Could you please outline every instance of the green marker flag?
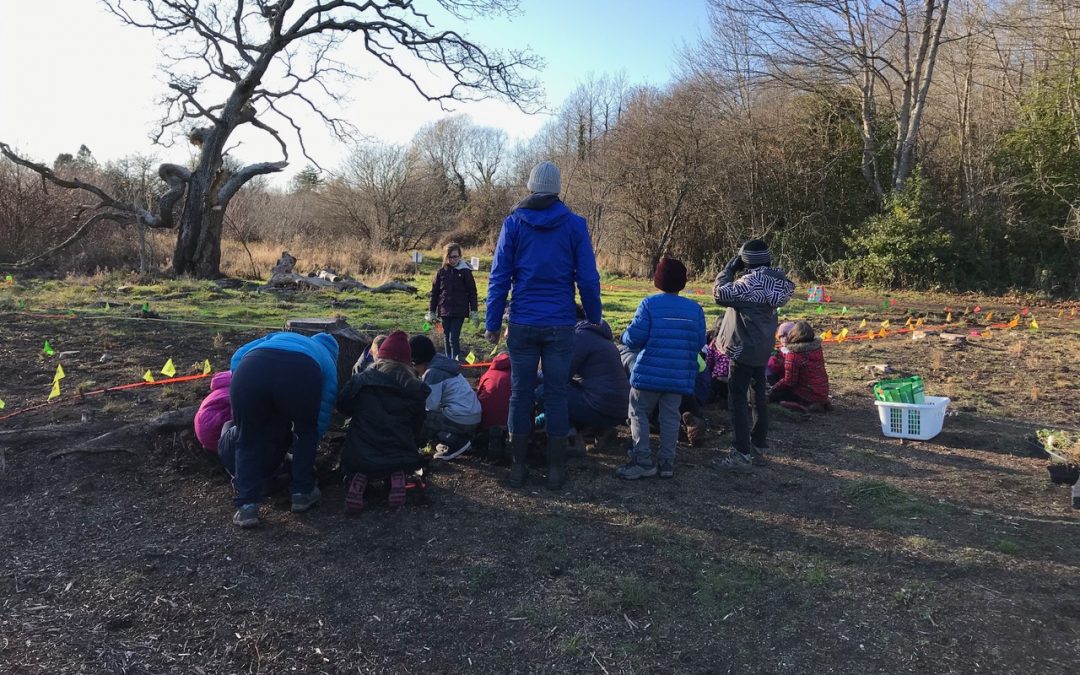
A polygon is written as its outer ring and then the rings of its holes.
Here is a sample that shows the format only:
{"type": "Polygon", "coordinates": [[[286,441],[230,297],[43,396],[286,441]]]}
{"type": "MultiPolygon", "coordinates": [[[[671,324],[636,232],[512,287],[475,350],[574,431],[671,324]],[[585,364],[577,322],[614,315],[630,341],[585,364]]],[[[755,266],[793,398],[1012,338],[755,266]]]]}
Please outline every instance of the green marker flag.
{"type": "Polygon", "coordinates": [[[150,309],[148,302],[144,302],[142,306],[142,312],[147,313],[151,310],[150,309]]]}
{"type": "Polygon", "coordinates": [[[704,372],[707,366],[707,364],[705,360],[699,352],[697,358],[698,368],[698,372],[704,372]]]}
{"type": "Polygon", "coordinates": [[[107,302],[106,301],[104,308],[108,312],[111,308],[109,303],[107,302]]]}
{"type": "Polygon", "coordinates": [[[11,274],[7,274],[4,279],[5,283],[10,285],[14,283],[14,280],[12,275],[11,274]]]}
{"type": "Polygon", "coordinates": [[[843,315],[846,315],[847,311],[848,311],[846,306],[844,306],[841,311],[842,316],[843,315]]]}
{"type": "Polygon", "coordinates": [[[423,326],[423,330],[425,333],[430,331],[431,329],[431,324],[427,322],[425,322],[423,326]]]}
{"type": "Polygon", "coordinates": [[[52,357],[55,353],[54,349],[47,339],[43,343],[43,352],[48,356],[52,357]]]}
{"type": "Polygon", "coordinates": [[[3,399],[0,399],[0,410],[3,410],[6,406],[5,401],[4,403],[3,399]]]}
{"type": "Polygon", "coordinates": [[[882,301],[882,308],[883,310],[887,310],[889,306],[889,303],[887,299],[886,299],[882,301]]]}
{"type": "Polygon", "coordinates": [[[820,315],[824,315],[824,310],[822,305],[819,304],[817,307],[816,313],[820,315]]]}

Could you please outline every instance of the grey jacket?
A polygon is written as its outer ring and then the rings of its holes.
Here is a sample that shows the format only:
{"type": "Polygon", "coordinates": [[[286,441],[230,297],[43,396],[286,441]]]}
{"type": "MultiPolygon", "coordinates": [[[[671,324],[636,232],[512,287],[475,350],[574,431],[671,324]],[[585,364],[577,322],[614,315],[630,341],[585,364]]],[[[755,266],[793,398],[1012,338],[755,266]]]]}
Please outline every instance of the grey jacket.
{"type": "Polygon", "coordinates": [[[460,365],[442,354],[436,354],[421,379],[431,390],[426,403],[427,411],[440,411],[450,420],[461,425],[474,425],[480,422],[482,412],[480,402],[468,381],[461,374],[460,365]]]}

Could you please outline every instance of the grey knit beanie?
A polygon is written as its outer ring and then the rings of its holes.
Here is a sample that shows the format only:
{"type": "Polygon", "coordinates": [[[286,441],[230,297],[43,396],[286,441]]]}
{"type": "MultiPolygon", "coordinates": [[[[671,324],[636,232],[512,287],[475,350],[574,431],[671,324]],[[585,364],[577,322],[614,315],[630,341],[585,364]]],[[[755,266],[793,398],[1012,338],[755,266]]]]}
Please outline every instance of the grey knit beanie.
{"type": "Polygon", "coordinates": [[[771,265],[771,254],[766,244],[761,239],[755,239],[745,242],[739,252],[740,257],[745,265],[749,268],[771,265]]]}
{"type": "Polygon", "coordinates": [[[560,172],[553,162],[545,161],[534,166],[530,173],[526,188],[532,193],[558,194],[560,191],[560,172]]]}

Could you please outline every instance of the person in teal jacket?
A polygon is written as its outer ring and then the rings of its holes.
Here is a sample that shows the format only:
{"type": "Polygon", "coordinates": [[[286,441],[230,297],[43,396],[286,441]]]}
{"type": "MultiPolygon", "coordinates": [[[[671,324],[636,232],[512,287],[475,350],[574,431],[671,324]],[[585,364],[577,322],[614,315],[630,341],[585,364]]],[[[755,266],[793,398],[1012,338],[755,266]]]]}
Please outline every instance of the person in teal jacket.
{"type": "Polygon", "coordinates": [[[698,356],[706,341],[706,327],[703,309],[697,302],[678,295],[686,285],[687,271],[682,262],[673,258],[661,258],[655,272],[654,285],[663,292],[647,297],[641,302],[631,323],[623,334],[622,343],[637,354],[630,378],[631,389],[628,413],[633,441],[628,463],[617,470],[618,477],[631,480],[658,475],[662,478],[672,478],[680,424],[679,408],[683,397],[694,393],[698,370],[698,356]],[[655,463],[649,445],[649,416],[659,406],[660,442],[655,463]]]}
{"type": "Polygon", "coordinates": [[[238,509],[233,520],[239,527],[248,528],[259,525],[259,505],[265,493],[264,481],[270,470],[280,465],[288,448],[275,441],[290,429],[293,435],[291,472],[292,512],[305,512],[320,500],[321,494],[315,483],[314,464],[317,444],[328,428],[338,388],[337,375],[338,344],[331,334],[322,333],[310,337],[281,331],[253,341],[237,349],[231,360],[232,378],[229,392],[234,422],[239,431],[235,457],[234,502],[238,509]]]}

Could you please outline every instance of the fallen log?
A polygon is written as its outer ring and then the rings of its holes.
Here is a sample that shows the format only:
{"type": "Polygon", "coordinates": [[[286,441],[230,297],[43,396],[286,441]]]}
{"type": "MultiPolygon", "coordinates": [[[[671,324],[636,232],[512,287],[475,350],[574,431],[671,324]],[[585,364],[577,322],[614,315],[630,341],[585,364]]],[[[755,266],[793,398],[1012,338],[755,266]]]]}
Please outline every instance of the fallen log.
{"type": "Polygon", "coordinates": [[[75,453],[95,454],[109,452],[124,452],[133,454],[139,451],[134,447],[139,440],[146,440],[155,435],[170,433],[193,428],[194,418],[199,406],[191,406],[164,413],[148,421],[134,422],[92,438],[81,445],[56,451],[46,456],[50,460],[75,453]]]}
{"type": "Polygon", "coordinates": [[[376,287],[372,287],[329,269],[321,269],[306,275],[299,274],[294,271],[297,258],[284,251],[281,257],[271,270],[271,276],[265,287],[270,288],[313,288],[322,290],[329,289],[340,291],[351,290],[364,292],[381,293],[400,291],[416,294],[417,289],[413,286],[397,280],[387,282],[376,287]]]}

